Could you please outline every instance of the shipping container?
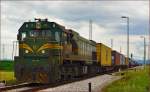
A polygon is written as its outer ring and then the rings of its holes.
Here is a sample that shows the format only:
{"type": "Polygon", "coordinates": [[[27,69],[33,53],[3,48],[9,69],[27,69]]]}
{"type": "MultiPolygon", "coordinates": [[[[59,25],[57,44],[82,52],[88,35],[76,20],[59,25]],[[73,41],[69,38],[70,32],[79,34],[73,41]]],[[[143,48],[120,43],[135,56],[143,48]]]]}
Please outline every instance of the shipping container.
{"type": "Polygon", "coordinates": [[[102,66],[112,66],[111,53],[111,48],[101,43],[97,43],[96,48],[97,56],[97,60],[100,64],[102,66]]]}
{"type": "Polygon", "coordinates": [[[120,53],[116,51],[112,51],[112,64],[118,66],[120,65],[120,53]]]}
{"type": "Polygon", "coordinates": [[[120,54],[120,65],[125,65],[125,56],[122,54],[120,54]]]}

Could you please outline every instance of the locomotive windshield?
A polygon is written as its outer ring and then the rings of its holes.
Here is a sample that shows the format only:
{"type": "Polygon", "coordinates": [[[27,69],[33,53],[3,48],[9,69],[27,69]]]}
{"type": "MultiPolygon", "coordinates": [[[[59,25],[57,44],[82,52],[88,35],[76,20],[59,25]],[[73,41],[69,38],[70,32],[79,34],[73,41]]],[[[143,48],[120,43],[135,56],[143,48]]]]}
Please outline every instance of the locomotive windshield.
{"type": "Polygon", "coordinates": [[[29,32],[29,36],[32,37],[40,37],[38,36],[43,37],[51,37],[51,31],[47,30],[33,30],[29,32]]]}
{"type": "Polygon", "coordinates": [[[26,39],[26,32],[23,32],[21,35],[22,39],[21,37],[22,41],[25,37],[26,39]]]}
{"type": "Polygon", "coordinates": [[[22,32],[21,35],[21,40],[25,40],[23,39],[30,37],[28,38],[32,37],[36,38],[40,37],[44,37],[50,39],[48,40],[60,42],[61,36],[60,32],[54,31],[53,32],[49,30],[32,30],[30,31],[26,32],[28,31],[24,32],[22,32]]]}
{"type": "Polygon", "coordinates": [[[56,41],[59,42],[60,40],[60,33],[56,31],[57,32],[52,32],[49,30],[33,30],[29,32],[29,36],[32,37],[47,37],[51,39],[52,41],[56,41]]]}
{"type": "Polygon", "coordinates": [[[33,31],[30,31],[29,35],[30,33],[30,37],[35,37],[39,36],[39,32],[37,31],[31,30],[33,31]]]}

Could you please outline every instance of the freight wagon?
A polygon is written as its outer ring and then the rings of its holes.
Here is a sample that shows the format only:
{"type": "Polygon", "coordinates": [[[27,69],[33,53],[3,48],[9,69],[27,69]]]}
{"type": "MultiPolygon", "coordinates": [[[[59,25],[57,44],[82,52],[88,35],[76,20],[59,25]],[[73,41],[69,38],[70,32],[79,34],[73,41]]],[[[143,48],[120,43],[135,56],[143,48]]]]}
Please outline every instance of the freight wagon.
{"type": "Polygon", "coordinates": [[[102,72],[109,71],[113,69],[112,66],[112,61],[111,56],[112,58],[111,51],[112,51],[111,48],[101,43],[97,43],[96,45],[97,57],[97,61],[100,65],[102,72]]]}
{"type": "Polygon", "coordinates": [[[120,53],[114,50],[112,52],[112,63],[115,71],[118,70],[119,70],[120,66],[120,53]]]}
{"type": "Polygon", "coordinates": [[[126,57],[122,54],[114,50],[112,52],[112,65],[114,66],[114,70],[126,69],[128,67],[129,61],[127,57],[126,57]]]}
{"type": "Polygon", "coordinates": [[[129,62],[128,67],[130,68],[135,67],[140,65],[136,62],[137,61],[130,59],[132,58],[129,58],[129,62]]]}
{"type": "Polygon", "coordinates": [[[121,69],[126,69],[127,68],[126,61],[126,57],[122,54],[120,54],[120,63],[121,69]]]}

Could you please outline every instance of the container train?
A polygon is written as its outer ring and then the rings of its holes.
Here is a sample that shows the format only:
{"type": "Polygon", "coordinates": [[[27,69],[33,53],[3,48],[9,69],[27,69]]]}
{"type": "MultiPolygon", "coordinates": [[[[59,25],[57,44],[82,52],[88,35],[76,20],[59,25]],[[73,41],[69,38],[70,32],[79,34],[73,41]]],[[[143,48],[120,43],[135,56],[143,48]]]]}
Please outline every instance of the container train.
{"type": "Polygon", "coordinates": [[[31,22],[24,22],[23,24],[18,31],[17,38],[19,45],[19,55],[14,57],[15,63],[15,76],[17,80],[18,81],[22,82],[43,83],[53,83],[57,82],[61,80],[70,80],[72,79],[90,75],[94,75],[98,73],[103,73],[120,69],[125,69],[129,67],[129,58],[118,52],[113,50],[109,47],[101,43],[98,43],[92,40],[88,40],[79,35],[78,33],[70,29],[66,29],[65,27],[54,22],[50,22],[46,19],[35,19],[35,21],[31,22]]]}

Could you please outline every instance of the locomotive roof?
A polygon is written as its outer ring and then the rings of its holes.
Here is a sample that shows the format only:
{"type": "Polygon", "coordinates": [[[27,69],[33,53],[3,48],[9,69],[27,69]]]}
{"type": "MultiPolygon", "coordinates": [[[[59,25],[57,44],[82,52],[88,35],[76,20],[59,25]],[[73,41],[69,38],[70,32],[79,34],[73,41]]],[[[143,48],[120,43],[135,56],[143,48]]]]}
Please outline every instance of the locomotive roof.
{"type": "Polygon", "coordinates": [[[22,26],[20,27],[19,31],[24,31],[21,29],[36,29],[36,24],[39,23],[42,25],[42,27],[43,28],[44,28],[43,25],[44,27],[46,25],[45,29],[50,28],[52,28],[52,25],[55,24],[56,28],[59,28],[65,31],[65,27],[61,25],[54,22],[43,21],[37,22],[32,22],[28,21],[30,22],[24,22],[22,26]]]}

